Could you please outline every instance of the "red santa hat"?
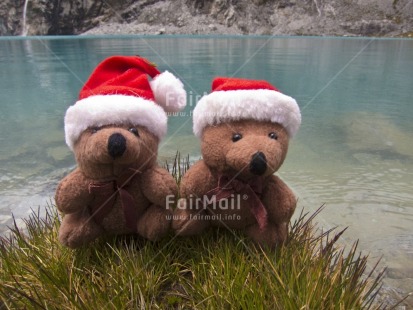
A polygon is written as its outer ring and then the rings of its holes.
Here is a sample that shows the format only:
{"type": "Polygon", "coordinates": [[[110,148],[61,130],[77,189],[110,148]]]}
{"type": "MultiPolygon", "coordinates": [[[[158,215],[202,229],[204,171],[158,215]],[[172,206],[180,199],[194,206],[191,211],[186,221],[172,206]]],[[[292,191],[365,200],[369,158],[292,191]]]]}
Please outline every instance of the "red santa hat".
{"type": "Polygon", "coordinates": [[[297,103],[293,98],[283,94],[276,88],[266,81],[235,78],[218,77],[213,80],[211,93],[202,97],[197,104],[193,111],[193,130],[195,135],[201,139],[204,127],[225,122],[250,119],[260,121],[268,121],[280,124],[284,127],[290,137],[294,136],[298,130],[301,123],[301,115],[299,107],[297,103]]]}
{"type": "Polygon", "coordinates": [[[144,126],[161,140],[165,136],[167,129],[167,112],[176,112],[182,110],[186,105],[186,93],[181,81],[168,71],[160,73],[154,64],[139,56],[113,56],[106,59],[97,66],[81,90],[78,101],[66,111],[65,120],[65,136],[67,144],[72,151],[77,140],[83,131],[91,127],[100,127],[106,125],[120,125],[127,124],[144,126]],[[150,81],[147,76],[152,77],[150,81]]]}

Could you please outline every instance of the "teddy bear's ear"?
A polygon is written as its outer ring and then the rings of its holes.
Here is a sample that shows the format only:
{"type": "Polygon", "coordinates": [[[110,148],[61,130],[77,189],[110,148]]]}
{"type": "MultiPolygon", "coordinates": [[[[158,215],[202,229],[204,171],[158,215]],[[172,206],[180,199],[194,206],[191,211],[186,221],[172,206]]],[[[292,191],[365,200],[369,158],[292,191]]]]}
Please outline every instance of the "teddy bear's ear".
{"type": "Polygon", "coordinates": [[[166,112],[176,112],[180,111],[184,109],[186,105],[186,92],[183,83],[176,77],[172,73],[165,71],[157,76],[149,83],[154,94],[155,100],[166,112]]]}

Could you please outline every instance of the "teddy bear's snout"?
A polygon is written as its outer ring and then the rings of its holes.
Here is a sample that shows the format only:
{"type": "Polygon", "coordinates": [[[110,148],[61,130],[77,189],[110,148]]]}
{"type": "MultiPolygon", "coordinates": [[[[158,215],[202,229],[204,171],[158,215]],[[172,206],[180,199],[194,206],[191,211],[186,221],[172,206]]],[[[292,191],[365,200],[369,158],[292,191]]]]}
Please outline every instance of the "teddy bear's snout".
{"type": "Polygon", "coordinates": [[[114,133],[109,137],[108,142],[108,151],[110,156],[114,159],[123,155],[126,149],[126,139],[122,134],[118,133],[114,133]]]}
{"type": "Polygon", "coordinates": [[[258,153],[253,154],[251,159],[249,168],[251,173],[252,173],[255,175],[262,175],[266,172],[267,168],[267,160],[265,154],[261,152],[256,152],[258,153]]]}

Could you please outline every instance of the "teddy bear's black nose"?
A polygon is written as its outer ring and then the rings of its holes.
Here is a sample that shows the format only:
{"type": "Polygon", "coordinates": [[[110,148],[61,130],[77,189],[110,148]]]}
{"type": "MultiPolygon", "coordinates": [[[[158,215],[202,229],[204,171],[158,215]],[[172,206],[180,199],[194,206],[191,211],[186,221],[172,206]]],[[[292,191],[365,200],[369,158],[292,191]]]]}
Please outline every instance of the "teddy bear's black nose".
{"type": "Polygon", "coordinates": [[[267,163],[266,159],[265,154],[261,152],[256,152],[252,157],[249,168],[251,173],[255,174],[256,175],[260,175],[264,174],[267,168],[267,163]]]}
{"type": "Polygon", "coordinates": [[[108,142],[108,151],[110,156],[114,159],[118,157],[122,156],[126,149],[126,140],[124,136],[122,134],[118,133],[114,133],[109,137],[108,142]]]}

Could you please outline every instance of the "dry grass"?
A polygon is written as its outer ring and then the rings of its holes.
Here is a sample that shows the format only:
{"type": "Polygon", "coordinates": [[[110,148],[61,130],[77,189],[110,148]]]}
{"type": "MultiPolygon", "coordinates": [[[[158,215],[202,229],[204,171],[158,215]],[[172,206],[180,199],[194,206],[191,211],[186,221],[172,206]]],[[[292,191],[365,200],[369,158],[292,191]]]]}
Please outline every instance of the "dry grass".
{"type": "MultiPolygon", "coordinates": [[[[2,238],[0,242],[0,309],[179,309],[385,309],[386,305],[377,303],[377,296],[382,280],[383,273],[367,269],[367,257],[358,253],[356,241],[350,250],[341,249],[337,242],[344,231],[319,232],[313,225],[314,218],[321,210],[312,215],[303,214],[290,226],[290,235],[286,246],[271,252],[253,246],[241,233],[224,230],[211,230],[202,235],[191,238],[175,238],[172,234],[160,242],[152,243],[136,237],[126,236],[100,240],[87,247],[76,250],[67,249],[60,244],[57,238],[60,220],[55,207],[49,205],[45,219],[34,213],[26,222],[27,229],[24,233],[15,225],[7,238],[2,238]]],[[[176,179],[186,171],[189,162],[178,159],[170,166],[176,179]]]]}

